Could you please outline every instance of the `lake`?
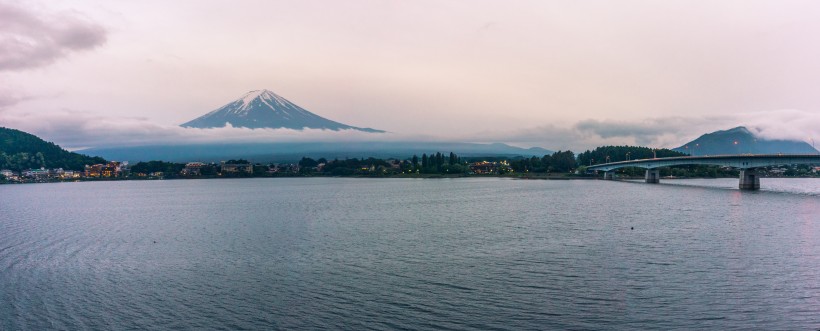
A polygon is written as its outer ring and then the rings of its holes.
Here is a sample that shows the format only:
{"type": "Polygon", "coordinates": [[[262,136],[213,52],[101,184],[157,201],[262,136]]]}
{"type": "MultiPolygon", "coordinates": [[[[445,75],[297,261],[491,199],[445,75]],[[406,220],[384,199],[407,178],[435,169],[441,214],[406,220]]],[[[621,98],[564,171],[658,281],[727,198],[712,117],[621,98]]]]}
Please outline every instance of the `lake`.
{"type": "Polygon", "coordinates": [[[711,329],[757,329],[820,330],[820,179],[761,179],[761,191],[738,191],[736,179],[698,180],[662,180],[662,184],[591,180],[517,180],[492,178],[427,179],[296,178],[89,182],[0,186],[0,330],[340,329],[487,330],[604,329],[628,330],[711,329]]]}

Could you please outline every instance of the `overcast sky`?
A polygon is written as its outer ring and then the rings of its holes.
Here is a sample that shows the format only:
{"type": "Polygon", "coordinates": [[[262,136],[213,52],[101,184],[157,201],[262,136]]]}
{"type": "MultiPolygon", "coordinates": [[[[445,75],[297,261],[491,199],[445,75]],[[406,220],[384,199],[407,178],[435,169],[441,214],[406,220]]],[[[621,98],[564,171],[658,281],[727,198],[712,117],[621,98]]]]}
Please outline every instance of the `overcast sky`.
{"type": "Polygon", "coordinates": [[[292,1],[79,1],[0,1],[0,125],[25,130],[68,147],[149,143],[223,136],[276,140],[373,139],[369,134],[279,130],[216,130],[180,129],[175,126],[217,108],[253,89],[268,89],[321,116],[355,126],[376,128],[392,132],[374,139],[414,139],[512,143],[521,146],[582,150],[604,144],[635,144],[673,148],[706,132],[745,125],[769,138],[820,139],[820,1],[292,1]]]}

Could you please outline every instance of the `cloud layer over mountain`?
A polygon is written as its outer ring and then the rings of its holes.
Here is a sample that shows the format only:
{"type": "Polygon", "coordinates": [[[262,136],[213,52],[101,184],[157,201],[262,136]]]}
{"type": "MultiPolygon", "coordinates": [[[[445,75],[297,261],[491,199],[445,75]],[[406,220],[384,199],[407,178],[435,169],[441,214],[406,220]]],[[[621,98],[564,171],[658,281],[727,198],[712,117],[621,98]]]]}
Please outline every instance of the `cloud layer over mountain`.
{"type": "Polygon", "coordinates": [[[820,136],[820,115],[805,111],[787,110],[718,116],[707,118],[680,117],[658,118],[635,122],[617,121],[586,120],[565,125],[551,124],[506,131],[452,132],[435,135],[417,134],[410,132],[398,132],[374,134],[353,130],[332,131],[328,130],[254,129],[229,127],[204,129],[184,128],[173,125],[160,125],[142,117],[105,117],[89,112],[64,110],[60,112],[37,112],[23,113],[12,111],[0,113],[0,124],[30,132],[70,148],[218,142],[275,142],[332,141],[450,141],[486,143],[503,142],[525,147],[542,147],[553,150],[566,149],[581,151],[603,145],[617,145],[624,144],[657,147],[675,147],[704,133],[744,125],[761,137],[772,139],[800,140],[811,143],[810,138],[820,136]]]}

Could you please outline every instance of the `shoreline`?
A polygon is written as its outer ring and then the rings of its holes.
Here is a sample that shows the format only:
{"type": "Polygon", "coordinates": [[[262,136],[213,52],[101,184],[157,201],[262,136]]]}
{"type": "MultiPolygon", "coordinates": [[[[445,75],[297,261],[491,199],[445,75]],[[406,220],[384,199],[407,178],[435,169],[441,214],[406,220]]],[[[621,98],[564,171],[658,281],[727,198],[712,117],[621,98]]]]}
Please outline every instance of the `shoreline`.
{"type": "MultiPolygon", "coordinates": [[[[378,179],[404,178],[409,179],[445,179],[468,178],[505,178],[523,180],[605,180],[600,176],[583,176],[568,174],[538,175],[511,175],[507,174],[495,175],[475,175],[463,174],[453,175],[431,174],[399,174],[401,175],[377,176],[335,176],[313,175],[271,176],[220,176],[198,177],[151,178],[107,178],[60,180],[9,182],[0,182],[0,185],[33,184],[65,183],[82,182],[110,182],[133,181],[179,180],[199,180],[222,179],[240,179],[263,178],[345,178],[378,179]]],[[[660,178],[665,180],[688,179],[721,179],[730,178],[737,179],[733,176],[723,176],[721,177],[686,177],[660,178]]],[[[625,176],[613,179],[614,181],[635,180],[643,180],[644,176],[625,176]]],[[[797,176],[793,177],[762,177],[762,179],[767,178],[820,178],[815,176],[797,176]]]]}

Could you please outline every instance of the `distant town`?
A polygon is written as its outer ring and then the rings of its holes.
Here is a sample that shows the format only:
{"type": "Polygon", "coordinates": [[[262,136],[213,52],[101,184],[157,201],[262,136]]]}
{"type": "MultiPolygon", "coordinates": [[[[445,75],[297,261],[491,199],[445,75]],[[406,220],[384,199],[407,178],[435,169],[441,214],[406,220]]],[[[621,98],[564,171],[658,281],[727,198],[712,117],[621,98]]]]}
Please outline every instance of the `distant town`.
{"type": "MultiPolygon", "coordinates": [[[[253,163],[244,159],[215,162],[198,162],[176,163],[160,161],[141,162],[131,165],[127,162],[112,161],[100,164],[85,165],[83,170],[49,169],[29,169],[18,172],[7,169],[0,170],[0,184],[107,180],[143,180],[258,177],[300,177],[315,176],[338,177],[424,177],[501,176],[519,178],[570,179],[597,178],[597,174],[586,170],[586,166],[577,162],[584,156],[575,157],[571,152],[567,151],[541,157],[506,159],[487,158],[479,160],[475,158],[462,158],[453,153],[447,155],[440,153],[397,159],[356,158],[340,160],[314,159],[305,157],[296,163],[253,163]]],[[[738,171],[729,167],[706,166],[690,166],[664,169],[660,172],[667,178],[736,177],[738,171]]],[[[783,166],[761,169],[760,173],[766,177],[820,177],[820,167],[802,166],[783,166]]],[[[640,178],[643,174],[643,169],[621,169],[618,175],[622,178],[640,178]]]]}
{"type": "Polygon", "coordinates": [[[104,164],[86,165],[83,171],[67,170],[61,168],[49,169],[30,169],[19,172],[6,169],[0,170],[0,178],[7,183],[34,183],[68,181],[100,180],[181,179],[233,177],[293,177],[316,176],[363,176],[372,177],[406,175],[419,175],[426,176],[440,174],[457,176],[478,175],[497,175],[516,172],[507,160],[467,162],[448,157],[446,162],[440,153],[428,158],[426,154],[421,158],[416,156],[406,160],[390,159],[384,160],[375,158],[334,160],[304,158],[297,163],[272,163],[268,164],[252,163],[246,160],[230,160],[218,162],[197,162],[177,163],[158,161],[142,162],[132,165],[127,162],[110,161],[104,164]]]}

